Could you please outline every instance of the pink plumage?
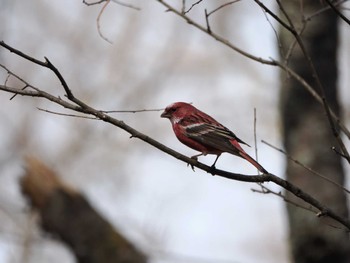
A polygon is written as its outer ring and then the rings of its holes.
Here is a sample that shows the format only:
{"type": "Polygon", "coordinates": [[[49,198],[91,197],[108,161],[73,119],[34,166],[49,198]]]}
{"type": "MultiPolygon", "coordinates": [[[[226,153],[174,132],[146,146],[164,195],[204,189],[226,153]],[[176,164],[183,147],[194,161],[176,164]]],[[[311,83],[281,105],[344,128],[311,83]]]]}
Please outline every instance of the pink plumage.
{"type": "Polygon", "coordinates": [[[191,157],[197,159],[198,156],[210,154],[218,155],[212,167],[215,168],[215,165],[220,155],[225,152],[238,156],[245,159],[257,168],[262,173],[267,174],[268,172],[257,162],[244,151],[240,145],[241,143],[250,146],[238,138],[234,133],[210,116],[194,107],[190,104],[183,102],[177,102],[168,106],[161,115],[161,117],[169,119],[171,123],[174,132],[179,141],[191,148],[202,153],[191,157]]]}

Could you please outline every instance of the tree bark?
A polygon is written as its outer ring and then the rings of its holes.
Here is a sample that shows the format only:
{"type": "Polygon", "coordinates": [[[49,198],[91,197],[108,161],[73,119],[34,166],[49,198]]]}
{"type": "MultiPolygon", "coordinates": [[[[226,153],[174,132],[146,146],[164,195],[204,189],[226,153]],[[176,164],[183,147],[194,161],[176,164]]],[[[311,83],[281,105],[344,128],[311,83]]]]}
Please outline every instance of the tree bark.
{"type": "MultiPolygon", "coordinates": [[[[341,162],[341,157],[332,151],[331,147],[337,145],[324,109],[298,82],[282,73],[281,84],[281,109],[284,143],[286,151],[295,158],[339,184],[344,185],[344,173],[341,162]]],[[[290,243],[293,262],[304,263],[337,262],[350,262],[350,245],[348,233],[343,229],[330,227],[336,223],[327,221],[326,218],[317,218],[314,214],[292,205],[287,204],[288,217],[290,226],[290,243]]],[[[325,90],[325,94],[330,107],[340,115],[340,108],[337,97],[337,55],[338,39],[337,16],[329,10],[312,18],[302,36],[303,42],[315,66],[325,90]]],[[[286,172],[287,179],[318,199],[344,217],[348,217],[346,194],[340,189],[313,175],[294,163],[288,160],[286,172]]],[[[306,16],[324,7],[320,1],[282,1],[296,28],[301,29],[301,9],[306,16]]],[[[297,44],[287,64],[299,74],[319,92],[308,63],[297,44]]],[[[295,37],[281,27],[280,36],[282,46],[281,53],[282,57],[286,54],[295,37]]],[[[288,199],[294,199],[293,195],[286,193],[288,199]]]]}
{"type": "Polygon", "coordinates": [[[26,172],[21,182],[21,187],[23,192],[28,198],[33,208],[37,209],[41,217],[41,225],[44,230],[57,236],[71,248],[75,254],[79,263],[146,263],[146,257],[129,241],[118,232],[102,217],[94,210],[86,199],[80,194],[59,180],[55,173],[38,160],[32,158],[28,158],[26,164],[26,172]]]}

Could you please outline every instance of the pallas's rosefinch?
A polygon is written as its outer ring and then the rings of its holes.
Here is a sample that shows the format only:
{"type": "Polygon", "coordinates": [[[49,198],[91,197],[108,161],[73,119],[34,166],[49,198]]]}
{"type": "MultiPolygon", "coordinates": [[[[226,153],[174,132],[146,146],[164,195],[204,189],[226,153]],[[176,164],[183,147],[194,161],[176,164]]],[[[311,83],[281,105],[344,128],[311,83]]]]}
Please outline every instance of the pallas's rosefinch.
{"type": "Polygon", "coordinates": [[[183,102],[176,102],[166,107],[161,116],[170,120],[174,132],[179,141],[191,148],[202,153],[190,157],[196,159],[200,156],[210,154],[218,155],[217,156],[211,168],[215,168],[215,165],[220,155],[225,152],[238,156],[245,159],[257,168],[262,173],[267,174],[268,172],[257,162],[244,151],[240,145],[241,144],[249,145],[237,137],[234,133],[210,116],[194,107],[190,104],[183,102]]]}

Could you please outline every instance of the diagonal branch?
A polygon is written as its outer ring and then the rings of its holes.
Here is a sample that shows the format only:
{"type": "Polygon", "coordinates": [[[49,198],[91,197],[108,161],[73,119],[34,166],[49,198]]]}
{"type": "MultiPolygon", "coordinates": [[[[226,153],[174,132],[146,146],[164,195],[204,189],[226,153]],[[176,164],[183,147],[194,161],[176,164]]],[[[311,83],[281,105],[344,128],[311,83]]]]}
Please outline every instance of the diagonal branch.
{"type": "Polygon", "coordinates": [[[272,61],[264,59],[260,57],[255,56],[239,48],[231,43],[231,42],[215,33],[210,31],[206,27],[202,26],[198,23],[193,20],[185,14],[182,13],[164,1],[162,0],[157,0],[160,4],[164,5],[167,9],[167,11],[170,11],[184,19],[187,23],[195,27],[201,31],[208,34],[214,38],[214,39],[223,44],[234,50],[240,54],[255,61],[259,62],[263,64],[271,65],[276,66],[276,64],[272,61]]]}
{"type": "MultiPolygon", "coordinates": [[[[330,115],[326,116],[331,116],[333,119],[335,124],[343,131],[346,136],[350,139],[350,132],[348,128],[341,122],[339,117],[330,109],[329,104],[325,106],[323,97],[318,94],[313,87],[308,84],[305,80],[285,64],[283,64],[274,59],[267,60],[260,57],[255,56],[237,47],[229,41],[213,32],[206,21],[206,27],[202,26],[186,15],[187,13],[183,13],[164,1],[162,0],[155,0],[167,8],[167,10],[172,12],[183,19],[189,24],[195,27],[201,31],[207,34],[219,42],[235,51],[244,56],[255,61],[268,65],[273,66],[277,66],[287,73],[294,73],[290,75],[296,80],[302,85],[303,85],[310,94],[315,97],[318,102],[329,109],[330,115]]],[[[300,33],[303,31],[297,32],[294,27],[288,26],[289,30],[293,33],[300,39],[300,33]]],[[[346,151],[346,148],[342,146],[342,150],[346,151]]],[[[340,136],[337,137],[340,138],[340,136]]]]}
{"type": "MultiPolygon", "coordinates": [[[[194,159],[188,157],[164,145],[152,138],[138,131],[120,120],[114,118],[102,111],[95,109],[76,98],[70,93],[70,101],[74,102],[75,104],[63,100],[59,97],[54,96],[42,90],[33,87],[23,80],[29,86],[34,90],[26,90],[9,87],[5,85],[0,85],[0,90],[19,95],[33,97],[40,97],[46,99],[71,110],[93,116],[103,121],[111,124],[127,132],[131,135],[130,138],[137,138],[165,153],[169,154],[175,158],[213,175],[217,175],[228,179],[245,182],[253,182],[257,183],[272,182],[280,186],[319,210],[318,215],[327,216],[339,222],[350,230],[350,221],[340,216],[332,210],[318,201],[303,190],[287,181],[272,174],[256,175],[247,175],[235,173],[213,168],[194,159]]],[[[39,61],[15,49],[11,48],[11,50],[15,50],[17,55],[33,62],[34,63],[50,69],[60,80],[63,88],[66,92],[70,90],[57,68],[46,59],[46,62],[39,61]]],[[[0,42],[3,47],[5,42],[0,42]]]]}
{"type": "Polygon", "coordinates": [[[305,46],[301,37],[298,33],[295,28],[292,20],[282,4],[280,0],[276,0],[279,7],[282,12],[286,18],[292,30],[290,31],[295,38],[298,43],[299,47],[300,47],[307,62],[311,71],[313,79],[315,80],[316,84],[319,89],[321,93],[322,104],[326,113],[332,132],[338,143],[346,160],[350,165],[350,156],[345,145],[342,140],[335,124],[332,116],[330,107],[326,97],[324,87],[320,79],[319,75],[311,58],[305,46]]]}
{"type": "Polygon", "coordinates": [[[342,14],[333,2],[329,0],[325,0],[327,3],[335,13],[349,25],[350,25],[350,20],[342,14]]]}
{"type": "Polygon", "coordinates": [[[284,154],[288,159],[292,161],[296,164],[302,167],[311,173],[328,182],[341,189],[347,193],[350,194],[350,191],[340,184],[317,172],[311,168],[305,165],[299,161],[294,158],[285,151],[263,140],[261,142],[278,151],[284,154]]]}

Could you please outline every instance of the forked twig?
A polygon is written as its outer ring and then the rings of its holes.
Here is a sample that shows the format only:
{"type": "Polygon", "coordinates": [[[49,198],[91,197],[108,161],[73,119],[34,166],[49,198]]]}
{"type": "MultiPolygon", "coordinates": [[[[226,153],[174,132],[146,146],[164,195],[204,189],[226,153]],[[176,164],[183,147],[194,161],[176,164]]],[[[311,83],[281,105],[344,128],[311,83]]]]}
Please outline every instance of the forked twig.
{"type": "Polygon", "coordinates": [[[350,222],[348,219],[341,216],[298,187],[287,181],[270,173],[262,175],[249,175],[234,173],[218,169],[214,169],[210,166],[204,164],[175,151],[146,135],[138,131],[124,122],[120,120],[113,118],[107,114],[93,108],[80,100],[74,96],[58,69],[46,58],[44,62],[33,58],[23,53],[12,47],[11,48],[2,41],[1,40],[0,45],[19,56],[51,70],[60,81],[67,97],[71,102],[63,100],[60,97],[54,96],[40,89],[32,88],[35,90],[22,90],[4,85],[0,85],[0,89],[7,92],[24,96],[40,97],[46,99],[71,110],[95,117],[105,122],[113,125],[128,132],[132,138],[137,138],[172,156],[173,157],[209,173],[233,180],[248,182],[262,183],[267,182],[273,182],[318,209],[320,214],[332,218],[348,228],[350,231],[350,222]]]}
{"type": "Polygon", "coordinates": [[[282,12],[286,18],[289,24],[289,29],[290,31],[297,41],[299,46],[300,47],[307,62],[311,71],[313,79],[314,79],[321,93],[322,104],[326,113],[328,120],[334,136],[336,139],[345,157],[350,165],[350,156],[335,125],[331,112],[329,104],[325,95],[325,91],[322,83],[319,77],[319,75],[311,58],[300,36],[296,30],[292,21],[292,20],[282,4],[280,0],[276,0],[279,7],[282,12]]]}
{"type": "Polygon", "coordinates": [[[104,36],[101,30],[100,21],[100,19],[105,9],[110,2],[110,0],[106,0],[105,2],[106,2],[102,7],[97,17],[96,23],[97,25],[98,32],[101,38],[108,42],[108,43],[113,44],[113,42],[108,39],[108,38],[104,36]]]}
{"type": "Polygon", "coordinates": [[[336,14],[344,21],[349,25],[350,25],[350,20],[342,14],[333,2],[329,0],[325,0],[327,3],[336,14]]]}
{"type": "Polygon", "coordinates": [[[341,189],[347,193],[350,194],[350,191],[344,187],[340,184],[339,184],[317,172],[311,168],[302,163],[294,158],[285,151],[263,140],[261,142],[278,151],[284,154],[288,159],[292,161],[298,165],[302,167],[313,174],[326,181],[341,189]]]}
{"type": "MultiPolygon", "coordinates": [[[[306,82],[304,78],[303,78],[285,64],[278,61],[274,59],[270,58],[270,60],[264,59],[260,57],[255,56],[239,48],[226,39],[220,36],[211,30],[212,29],[208,30],[208,25],[205,27],[196,22],[185,14],[182,13],[163,0],[155,0],[167,8],[167,11],[170,11],[179,16],[183,19],[189,24],[195,27],[201,31],[209,35],[216,40],[229,48],[250,59],[258,62],[264,64],[272,66],[277,66],[289,74],[297,81],[303,86],[304,86],[309,93],[320,103],[324,106],[323,98],[320,96],[318,94],[311,85],[306,82]]],[[[339,128],[343,131],[346,136],[350,139],[350,132],[348,128],[342,123],[337,115],[328,106],[331,116],[339,128]]],[[[290,26],[286,27],[297,35],[300,33],[290,26]]],[[[278,18],[278,21],[282,20],[278,18]]]]}

